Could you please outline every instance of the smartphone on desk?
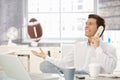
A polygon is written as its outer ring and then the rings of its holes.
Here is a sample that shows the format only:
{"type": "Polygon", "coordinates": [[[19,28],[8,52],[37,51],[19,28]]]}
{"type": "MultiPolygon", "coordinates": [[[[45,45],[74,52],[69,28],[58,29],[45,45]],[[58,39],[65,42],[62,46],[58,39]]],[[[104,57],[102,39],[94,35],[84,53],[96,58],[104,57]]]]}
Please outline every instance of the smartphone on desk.
{"type": "Polygon", "coordinates": [[[80,74],[82,75],[76,75],[76,80],[89,80],[89,75],[84,75],[80,74]]]}
{"type": "Polygon", "coordinates": [[[75,74],[76,80],[84,80],[89,77],[89,73],[83,70],[79,70],[81,71],[76,71],[75,74]]]}
{"type": "Polygon", "coordinates": [[[98,30],[97,31],[94,36],[95,38],[98,34],[99,36],[99,38],[102,33],[104,29],[103,26],[99,26],[98,30]]]}

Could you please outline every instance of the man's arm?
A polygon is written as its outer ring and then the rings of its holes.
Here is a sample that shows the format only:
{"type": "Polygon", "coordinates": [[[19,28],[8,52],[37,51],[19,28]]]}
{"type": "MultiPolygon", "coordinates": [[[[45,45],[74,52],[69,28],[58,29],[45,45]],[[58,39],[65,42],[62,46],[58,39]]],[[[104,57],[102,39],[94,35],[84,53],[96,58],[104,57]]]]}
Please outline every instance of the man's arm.
{"type": "Polygon", "coordinates": [[[34,51],[32,49],[32,53],[37,56],[44,59],[45,60],[50,62],[59,67],[68,67],[73,66],[74,62],[73,64],[74,60],[73,62],[74,59],[74,56],[73,51],[67,50],[66,53],[63,54],[67,54],[66,55],[59,59],[57,58],[47,56],[41,48],[40,47],[40,52],[34,51]]]}
{"type": "Polygon", "coordinates": [[[96,54],[97,52],[96,56],[97,60],[100,64],[102,68],[103,72],[108,73],[112,73],[116,66],[117,60],[116,56],[116,52],[115,48],[114,48],[111,46],[110,46],[103,47],[106,49],[104,50],[100,47],[96,48],[96,54]]]}

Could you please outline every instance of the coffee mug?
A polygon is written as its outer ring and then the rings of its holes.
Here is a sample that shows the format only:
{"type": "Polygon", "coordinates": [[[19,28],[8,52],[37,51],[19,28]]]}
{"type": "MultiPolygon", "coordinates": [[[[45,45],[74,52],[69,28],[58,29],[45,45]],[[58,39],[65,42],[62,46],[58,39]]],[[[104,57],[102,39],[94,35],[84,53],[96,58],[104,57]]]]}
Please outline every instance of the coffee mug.
{"type": "Polygon", "coordinates": [[[101,67],[100,66],[98,63],[92,63],[89,65],[89,69],[90,77],[97,77],[99,75],[101,67]]]}
{"type": "Polygon", "coordinates": [[[64,68],[62,71],[64,75],[65,80],[74,80],[74,78],[75,68],[71,67],[72,68],[68,67],[70,68],[64,68]]]}

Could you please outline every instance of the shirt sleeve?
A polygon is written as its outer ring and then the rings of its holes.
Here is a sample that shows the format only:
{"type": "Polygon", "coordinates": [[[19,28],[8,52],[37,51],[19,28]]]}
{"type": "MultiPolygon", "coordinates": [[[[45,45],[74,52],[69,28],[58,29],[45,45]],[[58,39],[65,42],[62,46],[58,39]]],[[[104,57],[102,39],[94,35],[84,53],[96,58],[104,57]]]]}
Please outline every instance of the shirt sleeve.
{"type": "Polygon", "coordinates": [[[105,49],[102,49],[101,46],[97,48],[96,49],[96,54],[97,52],[96,56],[97,60],[100,64],[102,69],[102,72],[108,73],[112,73],[116,66],[117,60],[116,56],[116,52],[115,48],[111,47],[107,46],[109,47],[105,47],[105,49]]]}

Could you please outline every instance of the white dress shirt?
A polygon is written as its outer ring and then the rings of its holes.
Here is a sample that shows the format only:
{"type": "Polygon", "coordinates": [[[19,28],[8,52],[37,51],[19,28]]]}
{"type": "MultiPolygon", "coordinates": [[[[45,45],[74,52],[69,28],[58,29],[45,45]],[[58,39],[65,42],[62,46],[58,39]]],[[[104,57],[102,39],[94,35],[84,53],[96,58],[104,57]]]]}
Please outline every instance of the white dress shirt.
{"type": "Polygon", "coordinates": [[[91,63],[99,63],[101,67],[101,72],[104,73],[112,73],[116,66],[117,60],[116,56],[116,52],[115,48],[108,43],[100,41],[100,45],[99,47],[95,49],[93,46],[88,44],[88,41],[84,41],[82,42],[76,42],[75,46],[73,50],[66,50],[65,56],[62,56],[64,57],[60,59],[56,59],[51,57],[48,57],[47,55],[46,60],[49,61],[54,64],[60,67],[70,67],[74,66],[76,69],[77,70],[84,70],[88,71],[88,65],[91,63]]]}

